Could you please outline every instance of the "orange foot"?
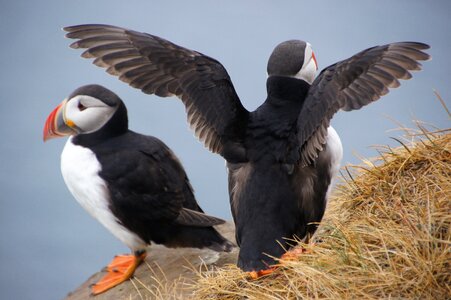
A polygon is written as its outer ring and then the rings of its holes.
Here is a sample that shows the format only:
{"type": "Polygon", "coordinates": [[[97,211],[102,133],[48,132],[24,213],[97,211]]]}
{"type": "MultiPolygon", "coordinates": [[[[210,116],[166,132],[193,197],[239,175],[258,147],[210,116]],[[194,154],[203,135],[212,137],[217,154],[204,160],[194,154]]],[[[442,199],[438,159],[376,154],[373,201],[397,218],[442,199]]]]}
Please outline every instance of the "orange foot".
{"type": "Polygon", "coordinates": [[[272,266],[267,269],[256,271],[252,271],[248,272],[249,277],[253,280],[257,279],[263,276],[268,275],[274,272],[274,270],[278,267],[274,266],[272,266]]]}
{"type": "Polygon", "coordinates": [[[132,255],[120,255],[116,256],[110,264],[106,268],[107,273],[101,280],[96,283],[92,285],[92,294],[95,295],[102,293],[127,280],[133,276],[134,272],[139,265],[146,257],[146,252],[138,254],[132,255]]]}
{"type": "Polygon", "coordinates": [[[307,253],[308,250],[302,247],[297,247],[290,250],[289,250],[282,255],[280,259],[289,261],[297,259],[298,257],[304,253],[307,253]]]}
{"type": "MultiPolygon", "coordinates": [[[[301,247],[297,247],[290,250],[286,252],[282,255],[280,259],[288,261],[297,259],[298,257],[304,253],[306,253],[309,251],[306,249],[301,247]]],[[[271,265],[268,269],[258,271],[254,271],[248,272],[249,277],[253,280],[257,279],[263,276],[268,275],[274,272],[278,267],[282,265],[282,264],[271,265]]]]}

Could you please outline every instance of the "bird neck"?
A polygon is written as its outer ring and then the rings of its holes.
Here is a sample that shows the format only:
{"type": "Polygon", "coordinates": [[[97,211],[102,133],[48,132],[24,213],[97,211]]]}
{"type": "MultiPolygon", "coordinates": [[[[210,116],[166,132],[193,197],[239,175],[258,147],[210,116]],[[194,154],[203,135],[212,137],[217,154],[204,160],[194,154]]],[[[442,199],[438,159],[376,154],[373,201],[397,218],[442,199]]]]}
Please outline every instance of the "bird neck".
{"type": "Polygon", "coordinates": [[[303,102],[306,97],[308,91],[310,87],[310,84],[303,80],[295,78],[282,76],[270,76],[267,80],[267,88],[268,98],[271,102],[290,101],[303,102]]]}
{"type": "Polygon", "coordinates": [[[126,107],[123,103],[120,103],[119,107],[109,121],[100,129],[94,132],[85,134],[79,134],[73,138],[73,143],[77,145],[88,147],[102,142],[106,140],[123,134],[128,131],[128,119],[126,107]]]}

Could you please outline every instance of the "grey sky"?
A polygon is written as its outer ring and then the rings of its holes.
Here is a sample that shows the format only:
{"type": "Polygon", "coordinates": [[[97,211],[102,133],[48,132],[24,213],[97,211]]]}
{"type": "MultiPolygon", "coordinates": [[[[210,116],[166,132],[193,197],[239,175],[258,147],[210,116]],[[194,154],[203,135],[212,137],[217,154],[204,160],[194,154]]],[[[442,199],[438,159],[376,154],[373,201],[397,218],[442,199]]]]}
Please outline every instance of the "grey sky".
{"type": "Polygon", "coordinates": [[[386,115],[408,125],[413,116],[441,127],[450,126],[446,115],[431,91],[436,88],[445,100],[450,98],[451,54],[451,1],[382,0],[378,1],[198,1],[115,1],[107,0],[47,1],[1,0],[0,5],[0,31],[2,39],[0,50],[0,128],[2,139],[0,146],[0,261],[3,270],[0,274],[0,299],[61,299],[94,272],[106,265],[114,255],[129,250],[79,207],[68,191],[60,174],[59,159],[65,140],[53,140],[44,144],[42,140],[42,130],[47,115],[59,102],[80,85],[91,83],[101,84],[115,91],[128,106],[131,130],[159,137],[171,147],[183,162],[201,205],[208,213],[230,219],[225,168],[223,159],[208,152],[193,136],[187,125],[183,105],[177,99],[148,96],[131,88],[79,56],[82,52],[69,49],[70,40],[63,38],[62,26],[86,23],[104,23],[117,25],[151,33],[218,59],[227,69],[245,107],[251,111],[265,100],[266,63],[271,51],[278,43],[288,39],[303,39],[311,42],[321,69],[368,47],[389,42],[410,40],[430,43],[433,60],[424,63],[424,70],[382,99],[360,111],[337,114],[332,123],[341,137],[344,147],[344,162],[358,162],[353,153],[369,156],[377,154],[369,146],[376,144],[397,144],[388,137],[399,135],[388,130],[397,127],[386,115]]]}

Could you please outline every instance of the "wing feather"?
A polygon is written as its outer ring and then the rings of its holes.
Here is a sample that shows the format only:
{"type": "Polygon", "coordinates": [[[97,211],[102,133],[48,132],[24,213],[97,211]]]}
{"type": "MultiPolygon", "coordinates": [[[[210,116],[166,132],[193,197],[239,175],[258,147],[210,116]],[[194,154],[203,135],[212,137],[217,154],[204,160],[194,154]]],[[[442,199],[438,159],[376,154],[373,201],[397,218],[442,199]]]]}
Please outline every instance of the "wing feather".
{"type": "Polygon", "coordinates": [[[212,151],[224,155],[225,144],[241,148],[244,137],[245,124],[249,113],[242,105],[236,93],[230,78],[225,69],[219,62],[214,59],[192,50],[184,48],[159,37],[114,26],[98,24],[88,24],[75,26],[65,27],[66,37],[77,40],[69,46],[76,49],[86,48],[82,55],[86,58],[94,58],[93,63],[100,67],[106,68],[108,73],[117,76],[122,81],[148,94],[155,94],[162,97],[175,96],[181,99],[186,108],[188,122],[198,138],[203,141],[204,145],[212,151]]]}
{"type": "Polygon", "coordinates": [[[350,58],[334,64],[323,70],[313,83],[298,118],[297,129],[297,134],[301,155],[301,164],[306,165],[313,163],[322,149],[327,137],[327,129],[334,114],[340,109],[347,111],[358,109],[378,99],[389,92],[389,88],[395,88],[400,85],[399,79],[409,80],[412,76],[409,71],[422,70],[419,62],[430,59],[429,55],[422,51],[430,48],[426,44],[414,42],[400,42],[370,48],[360,52],[350,58]]]}

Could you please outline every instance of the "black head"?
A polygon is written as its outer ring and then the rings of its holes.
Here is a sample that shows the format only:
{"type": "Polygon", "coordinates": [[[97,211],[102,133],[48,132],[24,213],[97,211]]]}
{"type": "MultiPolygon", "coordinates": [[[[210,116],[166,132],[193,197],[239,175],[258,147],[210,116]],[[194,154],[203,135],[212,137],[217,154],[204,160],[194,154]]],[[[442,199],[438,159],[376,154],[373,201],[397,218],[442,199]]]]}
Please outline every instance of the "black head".
{"type": "Polygon", "coordinates": [[[94,84],[86,85],[80,87],[75,90],[69,95],[68,99],[71,99],[77,96],[83,95],[92,97],[97,99],[109,106],[112,107],[118,106],[122,101],[115,93],[108,89],[100,85],[94,84]]]}
{"type": "Polygon", "coordinates": [[[275,47],[268,61],[267,70],[268,76],[280,76],[293,77],[304,80],[311,84],[316,74],[317,66],[316,59],[314,55],[310,44],[300,40],[290,40],[281,43],[275,47]]]}
{"type": "Polygon", "coordinates": [[[44,130],[44,140],[54,137],[58,137],[68,135],[94,135],[109,136],[123,133],[128,130],[128,124],[127,111],[121,99],[113,92],[99,85],[85,85],[72,92],[69,97],[62,102],[48,117],[44,130]]]}

